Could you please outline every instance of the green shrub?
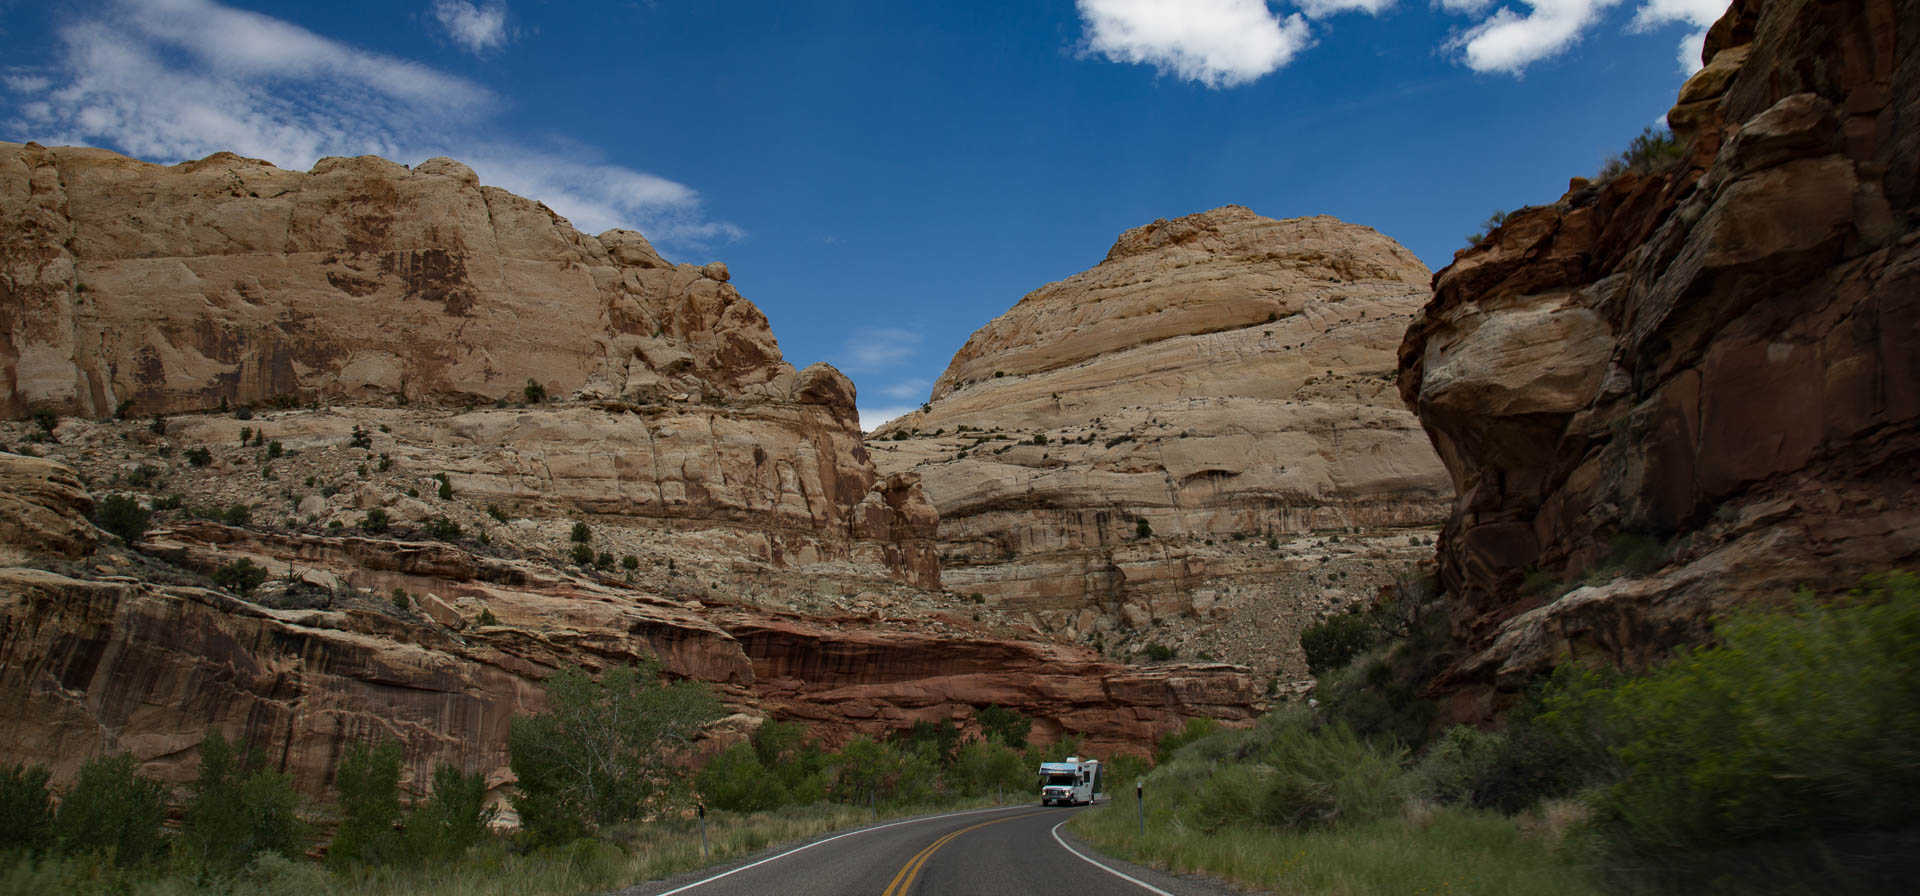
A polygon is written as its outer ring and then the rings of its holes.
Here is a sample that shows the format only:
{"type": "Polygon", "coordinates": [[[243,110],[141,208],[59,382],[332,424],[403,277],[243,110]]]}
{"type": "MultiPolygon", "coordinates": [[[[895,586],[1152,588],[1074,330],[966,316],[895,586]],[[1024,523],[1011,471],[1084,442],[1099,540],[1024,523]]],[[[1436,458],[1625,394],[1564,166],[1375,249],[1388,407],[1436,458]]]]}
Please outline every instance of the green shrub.
{"type": "Polygon", "coordinates": [[[1250,823],[1285,830],[1300,830],[1375,821],[1398,813],[1407,795],[1408,782],[1402,766],[1405,750],[1372,745],[1341,724],[1319,724],[1305,708],[1288,708],[1264,715],[1251,730],[1221,730],[1198,740],[1149,777],[1146,789],[1172,794],[1174,816],[1190,827],[1210,831],[1250,823]]]}
{"type": "Polygon", "coordinates": [[[591,529],[586,523],[576,521],[571,528],[570,536],[570,540],[575,543],[586,544],[591,542],[592,536],[591,529]]]}
{"type": "Polygon", "coordinates": [[[337,867],[358,863],[375,865],[392,863],[405,858],[405,845],[396,826],[402,816],[398,784],[403,750],[397,741],[388,740],[371,747],[362,741],[348,745],[337,769],[335,783],[340,792],[339,805],[342,817],[327,853],[327,862],[337,867]]]}
{"type": "Polygon", "coordinates": [[[1136,517],[1136,534],[1138,538],[1144,539],[1153,536],[1153,529],[1148,519],[1144,516],[1136,517]]]}
{"type": "Polygon", "coordinates": [[[389,514],[382,508],[372,508],[367,511],[361,524],[361,528],[370,533],[383,533],[387,531],[390,525],[389,514]]]}
{"type": "Polygon", "coordinates": [[[995,705],[990,705],[977,712],[976,720],[986,734],[1013,749],[1025,751],[1033,723],[1032,719],[1016,711],[995,705]]]}
{"type": "Polygon", "coordinates": [[[159,414],[155,414],[148,428],[150,432],[156,435],[165,435],[167,431],[167,424],[165,418],[159,414]]]}
{"type": "Polygon", "coordinates": [[[1187,719],[1181,728],[1164,735],[1158,743],[1155,755],[1155,764],[1165,764],[1181,749],[1187,745],[1207,737],[1219,730],[1219,725],[1216,719],[1202,717],[1187,719]]]}
{"type": "Polygon", "coordinates": [[[594,558],[594,565],[599,568],[604,569],[611,569],[614,565],[614,557],[610,552],[602,551],[594,558]]]}
{"type": "Polygon", "coordinates": [[[264,754],[257,750],[243,758],[217,729],[201,741],[198,779],[192,784],[182,820],[179,848],[201,866],[225,875],[240,871],[262,851],[297,859],[302,852],[301,825],[296,815],[298,798],[290,776],[267,769],[264,754]]]}
{"type": "Polygon", "coordinates": [[[576,565],[585,566],[590,565],[594,558],[594,553],[591,547],[582,543],[575,543],[570,550],[570,558],[576,565]]]}
{"type": "Polygon", "coordinates": [[[996,738],[974,739],[961,744],[954,756],[949,775],[953,789],[964,796],[980,796],[993,793],[1018,795],[1033,789],[1035,770],[1021,753],[996,738]]]}
{"type": "Polygon", "coordinates": [[[348,446],[355,448],[370,450],[372,445],[371,434],[357,424],[352,427],[348,446]]]}
{"type": "Polygon", "coordinates": [[[198,467],[205,467],[210,465],[212,458],[210,451],[204,447],[195,446],[184,451],[184,456],[191,466],[198,467]]]}
{"type": "Polygon", "coordinates": [[[547,391],[545,387],[530,377],[523,388],[523,396],[526,403],[531,404],[538,404],[544,402],[547,397],[547,391]]]}
{"type": "Polygon", "coordinates": [[[67,793],[53,819],[53,835],[61,850],[68,853],[110,853],[116,864],[125,867],[136,866],[158,856],[164,845],[162,829],[166,806],[166,788],[162,783],[136,775],[132,754],[122,753],[99,756],[82,765],[73,788],[67,793]]]}
{"type": "Polygon", "coordinates": [[[145,508],[133,497],[121,494],[113,494],[107,496],[97,508],[94,521],[101,528],[117,536],[130,545],[146,532],[151,519],[151,512],[145,508]]]}
{"type": "Polygon", "coordinates": [[[650,658],[635,666],[610,668],[597,681],[577,667],[563,667],[547,680],[548,712],[512,719],[509,735],[510,765],[518,781],[513,803],[531,837],[542,842],[564,842],[610,824],[638,819],[644,812],[684,803],[689,775],[680,761],[699,727],[720,714],[719,704],[705,684],[692,681],[662,682],[659,662],[650,658]]]}
{"type": "Polygon", "coordinates": [[[1344,612],[1333,613],[1304,628],[1298,638],[1310,673],[1319,676],[1345,667],[1358,655],[1373,645],[1375,637],[1375,627],[1372,621],[1356,607],[1344,612]]]}
{"type": "Polygon", "coordinates": [[[727,811],[750,812],[771,810],[788,804],[790,797],[776,776],[761,763],[751,743],[741,742],[731,745],[714,756],[696,776],[696,788],[708,806],[727,811]]]}
{"type": "Polygon", "coordinates": [[[53,410],[42,409],[32,412],[32,420],[40,427],[43,432],[51,433],[58,427],[59,417],[53,410]]]}
{"type": "Polygon", "coordinates": [[[1872,579],[1850,595],[1824,605],[1804,596],[1793,612],[1735,614],[1717,627],[1718,646],[1683,651],[1649,673],[1614,683],[1574,675],[1574,684],[1548,696],[1541,723],[1565,731],[1596,730],[1614,764],[1597,800],[1598,824],[1609,845],[1679,887],[1705,886],[1723,877],[1753,890],[1789,889],[1821,880],[1842,888],[1897,886],[1920,839],[1920,620],[1920,578],[1898,573],[1872,579]]]}
{"type": "Polygon", "coordinates": [[[462,530],[459,524],[444,516],[436,516],[427,522],[426,531],[429,537],[437,540],[448,541],[456,541],[462,536],[462,530]]]}
{"type": "Polygon", "coordinates": [[[496,810],[486,804],[486,783],[481,773],[463,774],[459,767],[446,763],[438,763],[434,771],[432,792],[427,800],[413,809],[407,820],[405,831],[409,855],[414,858],[443,863],[459,858],[484,838],[496,810]]]}
{"type": "Polygon", "coordinates": [[[1626,173],[1645,175],[1660,173],[1675,167],[1684,160],[1685,147],[1679,144],[1670,130],[1664,127],[1657,128],[1649,126],[1633,139],[1625,151],[1605,163],[1597,176],[1601,180],[1609,180],[1626,173]]]}
{"type": "Polygon", "coordinates": [[[275,440],[268,443],[267,448],[266,456],[268,460],[276,459],[282,456],[284,452],[282,442],[275,440]]]}
{"type": "Polygon", "coordinates": [[[255,431],[250,427],[243,427],[240,431],[240,437],[239,444],[243,447],[247,446],[253,437],[255,431]]]}
{"type": "Polygon", "coordinates": [[[1500,210],[1496,210],[1481,224],[1478,230],[1466,236],[1466,243],[1471,247],[1485,241],[1496,230],[1502,225],[1510,213],[1500,210]]]}
{"type": "Polygon", "coordinates": [[[1148,659],[1154,661],[1168,661],[1174,659],[1177,655],[1177,651],[1166,645],[1158,643],[1150,643],[1146,647],[1144,652],[1148,659]]]}
{"type": "Polygon", "coordinates": [[[621,561],[621,566],[626,570],[630,572],[638,569],[640,564],[639,558],[634,555],[625,555],[621,561]]]}
{"type": "Polygon", "coordinates": [[[0,844],[7,844],[2,849],[12,848],[38,852],[50,846],[54,813],[48,788],[49,774],[45,767],[14,764],[0,768],[0,844]]]}
{"type": "Polygon", "coordinates": [[[396,612],[405,613],[409,611],[412,602],[409,593],[402,588],[395,587],[391,593],[391,603],[396,612]]]}
{"type": "Polygon", "coordinates": [[[442,500],[450,500],[453,496],[453,492],[448,475],[445,473],[437,473],[434,477],[438,482],[437,496],[442,500]]]}
{"type": "Polygon", "coordinates": [[[496,504],[488,504],[486,508],[487,514],[498,522],[503,524],[509,522],[509,519],[505,512],[496,504]]]}
{"type": "Polygon", "coordinates": [[[246,525],[250,520],[250,509],[246,504],[235,503],[221,513],[221,521],[232,526],[239,526],[246,525]]]}
{"type": "Polygon", "coordinates": [[[256,588],[265,582],[269,575],[266,569],[253,563],[250,558],[244,557],[218,567],[211,577],[215,585],[240,597],[247,597],[256,588]]]}

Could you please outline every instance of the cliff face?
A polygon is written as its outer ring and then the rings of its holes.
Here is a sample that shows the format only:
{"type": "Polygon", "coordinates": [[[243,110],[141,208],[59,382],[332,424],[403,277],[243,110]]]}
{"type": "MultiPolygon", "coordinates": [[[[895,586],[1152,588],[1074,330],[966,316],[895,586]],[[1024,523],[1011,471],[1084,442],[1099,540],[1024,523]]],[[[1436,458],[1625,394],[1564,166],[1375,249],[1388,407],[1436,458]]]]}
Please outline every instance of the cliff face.
{"type": "MultiPolygon", "coordinates": [[[[47,569],[0,567],[0,718],[0,748],[16,761],[45,763],[64,782],[97,751],[130,750],[148,773],[178,784],[193,778],[199,741],[213,727],[261,748],[304,789],[316,794],[329,784],[345,743],[390,737],[404,743],[409,780],[422,785],[438,761],[486,773],[491,787],[510,782],[506,739],[512,716],[545,709],[540,679],[563,662],[596,669],[656,654],[672,675],[710,682],[735,715],[719,728],[733,731],[760,716],[802,720],[832,744],[859,733],[881,738],[918,720],[952,719],[965,727],[976,709],[995,702],[1035,716],[1037,740],[1081,734],[1096,751],[1135,750],[1194,714],[1248,720],[1262,707],[1263,686],[1244,670],[1215,665],[1131,672],[1076,648],[1003,636],[959,618],[896,615],[804,616],[737,603],[694,601],[600,576],[433,542],[249,530],[210,523],[191,523],[158,533],[142,544],[146,557],[117,549],[47,569]],[[245,600],[188,582],[240,557],[273,570],[273,577],[245,600]],[[396,587],[412,594],[418,609],[397,612],[386,596],[396,587]]],[[[0,467],[26,460],[0,454],[0,467]]]]}
{"type": "Polygon", "coordinates": [[[785,400],[795,384],[763,315],[730,286],[725,265],[669,265],[635,232],[582,235],[540,203],[479,184],[471,168],[441,157],[412,169],[375,157],[321,159],[310,172],[289,171],[227,153],[165,168],[97,149],[0,143],[0,388],[0,415],[19,416],[31,408],[103,417],[127,402],[136,414],[198,410],[229,402],[422,401],[457,404],[519,395],[530,378],[552,393],[663,399],[672,394],[785,400]]]}
{"type": "Polygon", "coordinates": [[[938,512],[945,586],[1124,656],[1155,643],[1250,664],[1270,674],[1300,678],[1297,630],[1330,604],[1370,594],[1401,564],[1427,553],[1417,545],[1445,513],[1449,488],[1432,450],[1392,390],[1393,347],[1426,294],[1427,271],[1406,249],[1374,231],[1324,217],[1276,221],[1233,206],[1127,231],[1099,266],[1035,291],[972,336],[935,386],[929,407],[883,427],[868,444],[881,470],[914,472],[938,512]]]}
{"type": "Polygon", "coordinates": [[[1434,296],[1401,347],[1400,391],[1431,434],[1459,494],[1438,554],[1463,655],[1440,684],[1460,718],[1484,716],[1507,689],[1571,655],[1635,665],[1706,634],[1712,618],[1733,606],[1779,598],[1798,586],[1844,589],[1865,573],[1920,561],[1920,431],[1920,4],[1905,0],[1736,2],[1707,39],[1704,70],[1687,83],[1670,118],[1689,158],[1670,172],[1579,184],[1552,206],[1524,209],[1434,277],[1434,296]]]}
{"type": "Polygon", "coordinates": [[[93,149],[0,145],[0,417],[0,489],[0,751],[67,776],[97,751],[126,749],[169,781],[190,778],[197,743],[210,726],[250,739],[316,793],[351,739],[398,737],[415,781],[442,759],[505,781],[505,734],[512,715],[540,709],[540,681],[559,664],[607,665],[658,652],[672,674],[713,682],[738,714],[723,730],[766,716],[803,719],[835,742],[1000,703],[1034,715],[1039,738],[1077,734],[1099,749],[1135,748],[1193,714],[1250,719],[1265,694],[1247,670],[1212,664],[1142,673],[1123,669],[980,607],[948,614],[934,542],[937,517],[912,474],[877,472],[861,442],[851,381],[824,364],[797,371],[783,361],[763,316],[730,285],[724,265],[669,265],[634,232],[583,236],[538,203],[478,185],[466,167],[440,158],[410,169],[379,159],[326,159],[304,174],[225,154],[164,168],[93,149]],[[155,509],[155,528],[131,551],[86,520],[110,492],[155,509]],[[214,589],[212,575],[244,558],[270,573],[245,599],[214,589]],[[47,411],[50,429],[18,418],[47,411]],[[526,401],[530,379],[551,397],[526,401]]]}

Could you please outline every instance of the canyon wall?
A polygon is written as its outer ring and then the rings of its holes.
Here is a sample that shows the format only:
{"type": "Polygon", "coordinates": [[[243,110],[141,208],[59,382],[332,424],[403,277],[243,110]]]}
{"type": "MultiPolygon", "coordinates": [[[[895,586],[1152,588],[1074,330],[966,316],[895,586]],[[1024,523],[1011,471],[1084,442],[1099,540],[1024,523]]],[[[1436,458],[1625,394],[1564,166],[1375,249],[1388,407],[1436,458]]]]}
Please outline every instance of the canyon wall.
{"type": "Polygon", "coordinates": [[[724,739],[766,717],[807,720],[830,743],[1004,704],[1035,716],[1038,740],[1080,735],[1097,750],[1139,749],[1192,715],[1248,720],[1264,703],[1264,685],[1245,669],[1216,664],[1129,671],[987,607],[956,608],[941,588],[934,512],[913,474],[876,471],[858,429],[853,383],[826,364],[796,371],[783,360],[763,315],[734,289],[724,265],[671,265],[634,232],[582,235],[539,203],[479,185],[465,165],[439,158],[410,169],[378,158],[326,159],[300,173],[227,154],[161,167],[95,149],[0,144],[0,418],[0,580],[0,748],[16,761],[49,763],[60,782],[99,751],[130,749],[148,771],[178,783],[191,775],[197,742],[213,726],[262,747],[309,792],[320,793],[349,741],[392,736],[406,744],[410,781],[444,759],[504,783],[508,720],[542,708],[541,680],[562,663],[600,668],[657,652],[672,675],[712,682],[735,714],[713,732],[724,739]],[[115,494],[153,511],[153,528],[129,547],[88,521],[115,494]],[[213,577],[245,559],[268,573],[244,595],[213,577]]]}
{"type": "Polygon", "coordinates": [[[1528,679],[1571,657],[1638,666],[1708,634],[1713,619],[1736,607],[1780,601],[1802,586],[1825,592],[1852,587],[1865,574],[1920,561],[1920,191],[1920,4],[1911,0],[1738,0],[1707,37],[1703,62],[1668,116],[1687,157],[1669,169],[1575,184],[1553,205],[1523,209],[1434,277],[1434,294],[1401,346],[1400,392],[1428,430],[1459,492],[1438,551],[1460,655],[1437,685],[1455,718],[1485,718],[1528,679]]]}
{"type": "Polygon", "coordinates": [[[1126,231],[1099,266],[1034,291],[971,336],[934,387],[929,405],[879,429],[868,443],[881,470],[914,473],[939,513],[939,548],[946,587],[1113,653],[1137,658],[1152,646],[1241,662],[1286,680],[1303,679],[1297,630],[1330,606],[1363,598],[1421,556],[1451,497],[1444,470],[1393,390],[1394,347],[1426,295],[1427,270],[1409,251],[1371,229],[1324,217],[1278,221],[1230,206],[1126,231]]]}

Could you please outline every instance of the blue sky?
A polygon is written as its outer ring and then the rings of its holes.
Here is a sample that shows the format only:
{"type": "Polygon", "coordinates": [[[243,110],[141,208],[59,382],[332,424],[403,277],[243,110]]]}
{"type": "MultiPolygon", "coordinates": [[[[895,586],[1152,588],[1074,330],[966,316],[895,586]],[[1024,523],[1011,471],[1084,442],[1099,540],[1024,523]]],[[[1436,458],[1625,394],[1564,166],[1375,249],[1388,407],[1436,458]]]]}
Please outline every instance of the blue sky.
{"type": "Polygon", "coordinates": [[[559,2],[522,0],[388,0],[303,3],[190,0],[0,1],[0,138],[97,145],[167,164],[227,149],[303,170],[320,156],[376,153],[410,165],[441,154],[473,164],[484,180],[545,201],[588,232],[633,226],[675,261],[727,261],[739,289],[767,312],[790,362],[830,361],[855,379],[867,425],[918,404],[965,337],[1034,288],[1097,264],[1122,229],[1236,202],[1275,218],[1325,213],[1380,229],[1437,269],[1492,210],[1549,202],[1664,113],[1697,58],[1699,37],[1727,0],[1044,0],[932,3],[907,0],[559,2]]]}

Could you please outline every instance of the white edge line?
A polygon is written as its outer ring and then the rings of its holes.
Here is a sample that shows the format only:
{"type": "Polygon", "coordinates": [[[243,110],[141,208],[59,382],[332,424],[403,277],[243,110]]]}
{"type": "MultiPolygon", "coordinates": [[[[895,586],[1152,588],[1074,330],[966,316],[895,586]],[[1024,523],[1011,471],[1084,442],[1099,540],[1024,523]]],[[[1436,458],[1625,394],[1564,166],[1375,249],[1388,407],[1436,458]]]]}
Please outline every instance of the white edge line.
{"type": "Polygon", "coordinates": [[[684,885],[678,888],[661,893],[655,896],[670,896],[687,891],[750,869],[838,839],[907,824],[966,815],[1031,807],[1023,804],[965,811],[910,819],[863,828],[814,841],[788,851],[684,885]]]}
{"type": "Polygon", "coordinates": [[[1095,860],[1074,849],[1059,836],[1059,828],[1068,822],[1062,821],[1051,830],[1052,835],[1056,842],[1070,853],[1084,861],[1120,878],[1161,896],[1174,896],[1166,891],[1128,875],[1095,860]]]}

